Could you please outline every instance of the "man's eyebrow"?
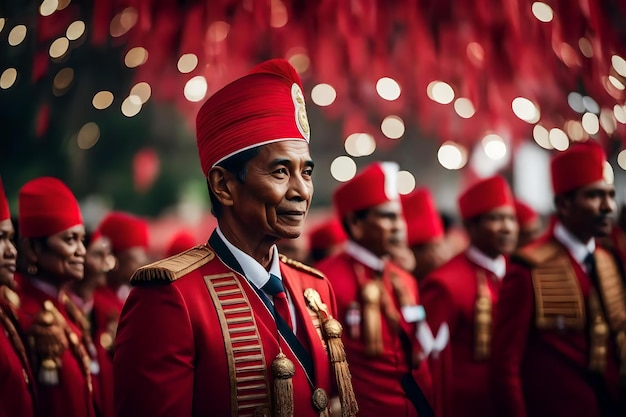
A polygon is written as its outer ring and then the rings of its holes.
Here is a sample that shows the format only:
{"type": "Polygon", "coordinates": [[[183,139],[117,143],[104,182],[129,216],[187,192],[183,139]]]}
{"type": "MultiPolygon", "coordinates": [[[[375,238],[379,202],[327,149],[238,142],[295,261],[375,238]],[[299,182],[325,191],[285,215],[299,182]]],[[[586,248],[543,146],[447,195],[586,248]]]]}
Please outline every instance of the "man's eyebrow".
{"type": "MultiPolygon", "coordinates": [[[[271,166],[283,165],[291,167],[293,164],[292,160],[285,158],[278,158],[276,159],[275,159],[271,162],[271,166]]],[[[312,168],[314,168],[315,164],[313,161],[309,159],[304,162],[305,166],[312,168]]]]}

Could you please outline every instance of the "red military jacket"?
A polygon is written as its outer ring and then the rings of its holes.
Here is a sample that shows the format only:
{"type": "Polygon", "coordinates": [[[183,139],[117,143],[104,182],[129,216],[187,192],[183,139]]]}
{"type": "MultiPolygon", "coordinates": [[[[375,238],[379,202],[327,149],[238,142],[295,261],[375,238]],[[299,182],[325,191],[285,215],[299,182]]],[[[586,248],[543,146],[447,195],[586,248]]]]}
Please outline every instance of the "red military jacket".
{"type": "MultiPolygon", "coordinates": [[[[15,297],[18,296],[6,287],[0,287],[0,409],[0,417],[12,417],[16,416],[31,417],[35,416],[34,382],[28,361],[25,347],[23,343],[19,325],[14,314],[14,309],[18,307],[10,300],[5,298],[3,294],[10,293],[15,297]]],[[[14,302],[19,301],[15,298],[14,302]]]]}
{"type": "MultiPolygon", "coordinates": [[[[91,375],[87,376],[82,361],[86,358],[80,357],[71,346],[64,350],[60,357],[61,365],[58,369],[59,383],[55,385],[47,385],[36,380],[39,376],[35,375],[37,390],[37,395],[39,415],[47,417],[91,417],[95,415],[92,392],[93,388],[90,383],[91,375]]],[[[21,290],[21,306],[19,312],[19,320],[22,327],[26,332],[31,328],[38,313],[42,310],[44,302],[50,300],[61,314],[72,332],[76,335],[83,354],[87,352],[85,346],[81,343],[82,335],[80,330],[71,320],[65,308],[60,302],[34,286],[28,279],[22,278],[20,282],[21,290]]]]}
{"type": "MultiPolygon", "coordinates": [[[[411,370],[409,354],[400,339],[400,331],[405,333],[409,339],[413,349],[419,349],[419,343],[416,339],[416,325],[407,323],[401,316],[398,298],[392,295],[393,308],[400,318],[401,331],[392,329],[384,314],[381,314],[381,328],[383,347],[382,352],[374,357],[367,354],[363,336],[363,316],[361,295],[362,285],[374,280],[376,272],[347,253],[343,252],[320,262],[317,266],[329,279],[337,297],[337,318],[344,326],[343,339],[350,366],[354,390],[359,406],[359,416],[395,416],[418,416],[417,411],[407,396],[401,383],[403,377],[411,371],[417,384],[432,407],[432,380],[427,361],[422,362],[417,369],[411,370]],[[359,333],[356,337],[350,335],[351,320],[350,315],[361,316],[359,333]],[[360,310],[353,311],[355,304],[360,310]]],[[[388,294],[395,294],[390,282],[390,275],[395,274],[401,281],[404,287],[416,304],[420,302],[416,281],[411,275],[394,264],[387,262],[383,273],[383,282],[388,294]]]]}
{"type": "MultiPolygon", "coordinates": [[[[598,417],[607,415],[600,411],[598,399],[588,372],[589,360],[589,332],[587,323],[582,329],[572,329],[565,325],[539,329],[536,322],[537,313],[535,291],[532,275],[534,266],[514,256],[501,290],[493,340],[492,377],[492,397],[495,401],[498,417],[598,417]]],[[[549,258],[556,248],[566,252],[565,262],[570,264],[574,272],[587,309],[591,284],[590,278],[561,243],[551,234],[521,250],[530,250],[549,258]]],[[[618,387],[618,367],[610,337],[608,359],[605,374],[598,378],[598,391],[615,407],[618,387]]],[[[555,270],[554,275],[558,276],[559,272],[555,270]]],[[[604,250],[597,247],[596,252],[604,250]]]]}
{"type": "Polygon", "coordinates": [[[99,411],[103,417],[115,417],[114,403],[113,374],[113,347],[120,311],[117,304],[97,293],[94,296],[94,306],[91,313],[92,335],[93,342],[96,349],[99,366],[99,372],[98,376],[99,384],[99,411]]]}
{"type": "Polygon", "coordinates": [[[207,246],[200,246],[143,268],[132,279],[134,287],[123,309],[115,343],[114,370],[116,411],[118,417],[157,416],[251,416],[271,403],[273,379],[270,367],[281,350],[295,365],[295,373],[292,380],[293,388],[294,416],[317,417],[320,413],[313,408],[311,397],[317,387],[330,393],[333,386],[330,361],[303,294],[306,289],[315,289],[332,314],[335,310],[334,295],[328,281],[311,268],[295,263],[296,267],[281,260],[280,268],[283,282],[293,301],[297,323],[297,337],[310,355],[313,371],[309,381],[303,367],[284,337],[278,333],[276,321],[259,293],[243,275],[235,259],[215,232],[207,246]],[[142,277],[150,282],[137,286],[138,279],[142,277]],[[247,298],[248,308],[240,301],[247,298]],[[159,283],[159,277],[166,277],[159,283]]]}
{"type": "MultiPolygon", "coordinates": [[[[437,333],[443,323],[447,323],[451,337],[447,346],[437,359],[433,360],[433,366],[443,370],[437,374],[435,384],[440,388],[444,408],[443,415],[447,417],[475,416],[486,417],[494,416],[491,404],[489,377],[489,359],[475,360],[475,306],[478,294],[478,274],[484,274],[492,302],[492,307],[496,306],[498,296],[499,280],[494,274],[468,258],[467,252],[463,252],[429,274],[419,286],[427,320],[433,332],[437,333]]],[[[492,320],[496,310],[492,309],[492,320]]]]}

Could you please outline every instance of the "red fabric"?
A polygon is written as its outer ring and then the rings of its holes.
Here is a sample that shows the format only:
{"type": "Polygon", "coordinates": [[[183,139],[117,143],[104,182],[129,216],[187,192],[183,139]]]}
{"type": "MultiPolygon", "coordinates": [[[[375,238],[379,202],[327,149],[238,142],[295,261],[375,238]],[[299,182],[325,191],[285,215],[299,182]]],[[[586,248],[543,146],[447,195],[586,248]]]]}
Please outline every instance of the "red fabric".
{"type": "Polygon", "coordinates": [[[432,196],[429,190],[425,187],[416,190],[410,194],[401,196],[404,217],[407,225],[407,241],[410,246],[426,243],[436,238],[442,237],[444,234],[443,223],[437,210],[432,196]]]}
{"type": "MultiPolygon", "coordinates": [[[[278,59],[265,62],[257,66],[247,75],[232,82],[217,92],[206,101],[198,112],[196,124],[197,132],[197,143],[203,172],[206,176],[210,168],[222,160],[240,151],[260,145],[283,140],[309,140],[309,136],[301,131],[298,122],[298,108],[295,104],[293,93],[294,83],[302,91],[302,84],[299,76],[295,70],[286,60],[278,59]]],[[[308,121],[305,129],[308,133],[308,121]]]]}
{"type": "MultiPolygon", "coordinates": [[[[587,377],[588,371],[589,349],[587,327],[579,331],[538,330],[534,323],[535,301],[531,270],[523,264],[512,263],[504,280],[500,293],[497,316],[494,322],[494,332],[492,350],[491,396],[499,416],[518,417],[561,417],[599,417],[603,415],[599,409],[596,395],[587,377]]],[[[608,362],[604,382],[608,388],[609,397],[615,398],[618,387],[618,365],[614,359],[614,351],[610,348],[607,356],[608,362]]],[[[591,282],[578,263],[570,257],[569,261],[577,276],[580,288],[587,305],[591,282]]],[[[551,234],[545,239],[532,244],[541,246],[547,239],[554,239],[551,234]]]]}
{"type": "MultiPolygon", "coordinates": [[[[81,364],[70,348],[64,351],[60,357],[62,365],[59,369],[59,376],[60,384],[55,386],[37,384],[37,398],[40,415],[48,417],[65,417],[69,416],[84,417],[95,417],[93,402],[93,397],[88,388],[86,378],[83,372],[81,364]]],[[[30,329],[37,314],[41,311],[46,300],[50,300],[63,316],[74,333],[82,340],[82,334],[80,330],[71,320],[64,306],[32,285],[28,278],[22,278],[20,282],[21,288],[21,305],[19,313],[19,319],[21,327],[26,332],[30,329]]]]}
{"type": "MultiPolygon", "coordinates": [[[[12,417],[16,416],[31,417],[35,416],[33,397],[31,390],[24,377],[24,372],[26,372],[32,384],[34,384],[34,379],[27,363],[26,369],[20,357],[8,335],[8,332],[0,319],[0,356],[0,387],[1,396],[0,397],[0,417],[12,417]]],[[[0,308],[11,320],[14,318],[10,306],[0,299],[0,308]]],[[[17,322],[13,321],[14,326],[18,332],[20,331],[17,322]]]]}
{"type": "Polygon", "coordinates": [[[44,237],[53,235],[72,227],[83,223],[82,217],[79,205],[71,190],[60,180],[50,177],[41,177],[30,181],[21,188],[18,195],[18,210],[19,232],[21,237],[44,237]]]}
{"type": "Polygon", "coordinates": [[[309,234],[310,249],[325,249],[338,244],[345,242],[347,238],[346,234],[340,222],[336,219],[331,219],[314,228],[309,234]]]}
{"type": "Polygon", "coordinates": [[[484,214],[496,208],[503,206],[514,206],[514,200],[509,185],[503,177],[499,176],[494,176],[479,181],[471,186],[461,194],[458,201],[461,217],[466,220],[479,215],[484,214]]]}
{"type": "Polygon", "coordinates": [[[533,222],[538,218],[538,214],[533,208],[519,200],[515,200],[515,207],[517,220],[519,224],[520,228],[533,222]]]}
{"type": "Polygon", "coordinates": [[[198,242],[195,236],[191,231],[185,230],[181,230],[173,236],[167,246],[166,252],[165,256],[168,257],[172,256],[191,248],[192,247],[199,243],[198,242]]]}
{"type": "MultiPolygon", "coordinates": [[[[489,381],[489,360],[479,361],[474,360],[474,311],[477,294],[477,274],[479,270],[486,274],[493,305],[497,303],[499,282],[493,274],[469,260],[465,253],[461,253],[439,268],[429,274],[420,285],[422,303],[426,311],[427,321],[433,333],[437,334],[442,323],[447,323],[450,331],[450,341],[438,359],[432,359],[440,362],[437,368],[443,369],[443,374],[439,376],[441,383],[441,393],[444,406],[443,417],[495,417],[491,404],[489,381]]],[[[495,318],[496,313],[495,308],[492,313],[495,318]]]]}
{"type": "Polygon", "coordinates": [[[112,249],[114,253],[119,253],[134,247],[139,247],[148,248],[149,238],[148,225],[146,221],[128,213],[122,212],[111,212],[100,222],[99,230],[101,234],[107,237],[111,240],[112,249]]]}
{"type": "Polygon", "coordinates": [[[94,294],[94,303],[92,325],[93,341],[95,345],[100,369],[98,377],[99,383],[99,396],[100,400],[99,409],[102,417],[115,417],[114,403],[113,372],[113,355],[112,346],[108,347],[112,350],[107,350],[107,346],[104,346],[102,336],[116,328],[121,309],[117,303],[113,303],[107,298],[102,296],[97,290],[94,294]]]}
{"type": "MultiPolygon", "coordinates": [[[[346,253],[341,253],[320,262],[317,266],[329,278],[337,298],[337,319],[341,321],[344,328],[344,343],[349,360],[353,386],[360,411],[359,417],[401,416],[414,417],[419,415],[406,396],[400,384],[402,376],[408,372],[408,362],[398,332],[393,330],[387,320],[382,319],[383,352],[375,359],[366,354],[363,340],[350,338],[346,319],[352,302],[362,303],[361,292],[357,270],[363,271],[363,278],[367,283],[374,279],[375,272],[346,253]]],[[[383,280],[389,294],[393,294],[389,276],[394,273],[399,276],[407,290],[419,305],[420,300],[415,279],[407,272],[388,262],[383,280]]],[[[423,361],[413,374],[417,383],[428,399],[432,400],[432,380],[428,364],[423,361]]],[[[415,338],[415,324],[409,324],[401,320],[401,325],[415,347],[419,347],[419,343],[415,338]]],[[[394,308],[399,312],[398,300],[393,297],[394,308]]]]}
{"type": "Polygon", "coordinates": [[[390,182],[395,185],[395,178],[397,174],[397,164],[387,163],[374,163],[368,166],[349,181],[341,185],[334,191],[333,200],[339,219],[343,218],[348,213],[376,206],[392,200],[398,199],[397,189],[389,189],[390,182]]]}
{"type": "Polygon", "coordinates": [[[604,165],[606,158],[605,152],[601,146],[592,140],[589,140],[585,142],[573,145],[565,151],[557,154],[551,161],[551,170],[553,190],[555,194],[561,194],[603,179],[604,165]]]}
{"type": "Polygon", "coordinates": [[[4,189],[1,178],[0,179],[0,221],[6,220],[11,218],[10,208],[9,207],[4,190],[4,189]]]}
{"type": "MultiPolygon", "coordinates": [[[[215,343],[223,337],[217,313],[204,281],[204,276],[235,273],[220,261],[219,254],[212,261],[167,285],[135,287],[126,302],[118,328],[115,348],[114,365],[116,411],[118,417],[153,416],[232,416],[230,381],[227,357],[223,343],[215,343]]],[[[303,296],[305,288],[314,288],[334,316],[335,309],[334,295],[328,281],[281,264],[283,282],[293,301],[297,318],[297,332],[299,339],[304,340],[313,357],[315,372],[315,386],[323,388],[332,395],[331,369],[328,357],[312,321],[303,296]]],[[[257,294],[245,278],[235,274],[250,302],[263,348],[265,365],[270,384],[272,380],[270,367],[280,348],[287,357],[294,362],[296,370],[293,378],[294,416],[319,417],[311,403],[312,390],[299,363],[283,340],[278,345],[275,321],[257,294]]]]}

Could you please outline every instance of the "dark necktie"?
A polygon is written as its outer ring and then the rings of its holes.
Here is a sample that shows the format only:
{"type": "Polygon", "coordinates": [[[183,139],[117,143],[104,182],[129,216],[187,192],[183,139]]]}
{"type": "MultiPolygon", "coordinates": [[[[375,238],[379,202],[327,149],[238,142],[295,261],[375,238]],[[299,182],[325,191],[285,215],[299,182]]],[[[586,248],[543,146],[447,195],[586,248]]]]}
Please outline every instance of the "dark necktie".
{"type": "Polygon", "coordinates": [[[593,253],[588,253],[583,262],[585,266],[587,275],[591,278],[595,285],[596,272],[596,270],[595,259],[593,253]]]}
{"type": "Polygon", "coordinates": [[[262,288],[265,292],[273,297],[274,307],[276,311],[283,319],[292,331],[293,328],[289,305],[285,290],[283,285],[281,279],[270,273],[270,279],[262,288]]]}

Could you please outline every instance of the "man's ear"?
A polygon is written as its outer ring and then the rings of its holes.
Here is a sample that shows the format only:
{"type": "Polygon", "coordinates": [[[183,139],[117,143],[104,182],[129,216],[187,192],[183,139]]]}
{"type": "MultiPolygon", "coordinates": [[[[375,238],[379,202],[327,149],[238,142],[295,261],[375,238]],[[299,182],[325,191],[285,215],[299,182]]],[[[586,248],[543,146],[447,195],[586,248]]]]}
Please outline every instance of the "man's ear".
{"type": "Polygon", "coordinates": [[[208,178],[208,183],[211,191],[223,207],[224,206],[232,206],[233,202],[231,184],[233,177],[231,173],[224,168],[219,166],[215,166],[209,171],[208,178]]]}
{"type": "Polygon", "coordinates": [[[554,198],[554,205],[557,213],[561,216],[567,216],[567,214],[572,204],[572,203],[571,199],[566,196],[561,194],[562,195],[556,195],[554,198]]]}
{"type": "Polygon", "coordinates": [[[30,264],[35,264],[41,251],[40,245],[31,238],[22,237],[20,240],[20,255],[30,264]]]}
{"type": "Polygon", "coordinates": [[[356,216],[355,213],[351,212],[346,214],[345,219],[346,224],[350,231],[350,234],[353,240],[358,242],[362,239],[363,235],[363,221],[356,216]]]}

